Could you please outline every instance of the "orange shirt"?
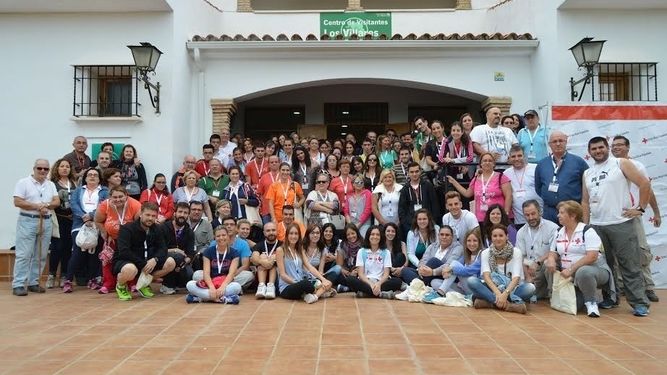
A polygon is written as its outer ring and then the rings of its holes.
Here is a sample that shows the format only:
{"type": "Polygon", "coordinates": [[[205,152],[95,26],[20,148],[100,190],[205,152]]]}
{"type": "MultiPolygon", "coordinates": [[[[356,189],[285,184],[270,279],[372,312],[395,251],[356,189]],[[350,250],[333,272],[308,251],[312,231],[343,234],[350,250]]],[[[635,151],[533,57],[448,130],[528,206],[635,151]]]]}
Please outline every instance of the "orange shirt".
{"type": "MultiPolygon", "coordinates": [[[[285,205],[291,205],[293,206],[298,196],[303,196],[303,190],[299,184],[290,180],[284,184],[279,181],[277,181],[270,185],[265,195],[265,199],[268,205],[269,200],[273,200],[273,205],[276,221],[281,222],[283,218],[282,215],[282,210],[285,205]]],[[[267,214],[268,212],[268,207],[267,208],[267,214]]]]}
{"type": "MultiPolygon", "coordinates": [[[[277,225],[277,239],[284,242],[285,241],[286,231],[286,227],[287,227],[283,222],[279,222],[277,225]]],[[[298,221],[294,220],[293,224],[294,223],[298,225],[300,229],[301,233],[301,237],[303,237],[305,233],[306,229],[304,224],[298,221]]]]}
{"type": "Polygon", "coordinates": [[[257,190],[258,195],[262,198],[260,213],[263,216],[269,214],[268,204],[268,200],[266,200],[266,194],[273,183],[278,180],[279,172],[270,172],[265,174],[260,178],[259,183],[257,190]]]}
{"type": "Polygon", "coordinates": [[[330,184],[329,190],[333,192],[338,196],[340,207],[341,212],[344,212],[346,210],[348,202],[348,196],[354,195],[354,190],[352,182],[354,177],[349,175],[344,179],[340,176],[333,178],[330,184]]]}
{"type": "Polygon", "coordinates": [[[269,166],[267,158],[263,158],[261,162],[259,162],[255,159],[247,163],[245,173],[248,182],[253,188],[257,188],[260,182],[261,178],[269,172],[269,166]]]}
{"type": "Polygon", "coordinates": [[[122,209],[118,211],[112,206],[110,204],[110,199],[103,201],[98,207],[98,211],[107,217],[104,223],[104,227],[109,237],[115,240],[118,236],[120,226],[132,222],[137,217],[141,209],[141,204],[142,203],[128,196],[124,211],[122,209]]]}

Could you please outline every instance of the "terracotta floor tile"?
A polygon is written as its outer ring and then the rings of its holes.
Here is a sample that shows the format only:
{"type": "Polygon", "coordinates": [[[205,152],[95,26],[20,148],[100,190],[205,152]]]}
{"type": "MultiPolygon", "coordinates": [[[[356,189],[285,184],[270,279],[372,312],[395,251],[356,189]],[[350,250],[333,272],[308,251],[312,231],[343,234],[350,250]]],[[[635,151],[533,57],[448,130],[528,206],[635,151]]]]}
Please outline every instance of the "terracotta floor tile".
{"type": "MultiPolygon", "coordinates": [[[[616,361],[617,360],[649,360],[653,359],[649,354],[639,350],[635,349],[630,346],[621,344],[619,345],[591,345],[590,349],[594,350],[599,353],[604,357],[610,360],[616,361]]],[[[663,346],[663,350],[665,349],[663,346]]]]}
{"type": "MultiPolygon", "coordinates": [[[[92,361],[97,360],[123,360],[130,357],[134,353],[140,348],[128,346],[126,347],[119,347],[102,345],[97,347],[93,350],[85,354],[80,360],[88,360],[92,361]]],[[[70,348],[68,349],[78,350],[78,348],[70,348]]]]}
{"type": "Polygon", "coordinates": [[[482,344],[472,344],[467,343],[463,344],[454,344],[463,357],[467,359],[492,358],[507,358],[507,353],[501,349],[498,345],[482,344]]]}
{"type": "MultiPolygon", "coordinates": [[[[59,346],[48,348],[48,350],[42,352],[34,359],[39,360],[62,360],[70,362],[78,359],[87,353],[86,352],[77,348],[59,346]]],[[[116,359],[114,358],[108,358],[111,359],[116,359]]]]}
{"type": "Polygon", "coordinates": [[[320,336],[319,332],[315,333],[304,334],[296,332],[283,332],[279,338],[277,344],[278,346],[289,345],[291,346],[296,345],[320,345],[320,336]]]}
{"type": "Polygon", "coordinates": [[[34,347],[10,346],[0,351],[0,358],[15,360],[26,360],[35,359],[40,351],[35,349],[34,347]]]}
{"type": "Polygon", "coordinates": [[[369,371],[371,375],[378,375],[395,374],[408,375],[419,374],[419,370],[416,364],[411,361],[405,360],[388,360],[385,359],[381,360],[368,360],[369,371]]]}
{"type": "Polygon", "coordinates": [[[364,332],[364,339],[366,343],[371,344],[403,344],[407,343],[407,342],[403,334],[399,333],[368,333],[364,332]]]}
{"type": "Polygon", "coordinates": [[[151,375],[155,375],[162,374],[164,369],[167,365],[169,361],[147,360],[127,360],[116,367],[108,374],[113,375],[123,375],[132,374],[151,375]]]}
{"type": "Polygon", "coordinates": [[[83,361],[79,360],[62,369],[59,374],[65,374],[80,375],[84,374],[88,375],[105,374],[110,371],[120,363],[120,361],[105,361],[101,360],[89,361],[83,361]]]}
{"type": "Polygon", "coordinates": [[[630,374],[631,372],[616,363],[602,359],[604,360],[567,360],[568,365],[574,369],[579,373],[583,375],[601,375],[630,374]]]}
{"type": "Polygon", "coordinates": [[[328,346],[320,348],[319,357],[320,359],[329,360],[362,359],[367,359],[367,355],[365,351],[363,346],[357,345],[343,345],[339,346],[328,346]]]}
{"type": "Polygon", "coordinates": [[[259,375],[263,373],[265,367],[269,360],[255,360],[249,361],[246,359],[231,359],[227,358],[223,360],[213,372],[213,374],[227,375],[232,374],[243,373],[241,374],[255,375],[255,374],[259,375]]]}
{"type": "Polygon", "coordinates": [[[146,344],[147,347],[170,347],[188,345],[192,341],[192,337],[188,336],[174,335],[159,335],[154,337],[151,341],[146,344]]]}
{"type": "Polygon", "coordinates": [[[378,359],[409,359],[413,357],[413,354],[409,346],[404,344],[377,345],[371,344],[366,345],[368,353],[368,358],[373,360],[378,359]]]}
{"type": "Polygon", "coordinates": [[[468,363],[468,362],[459,358],[460,359],[437,359],[419,360],[424,375],[434,375],[455,374],[459,375],[468,374],[474,374],[472,367],[468,363]]]}
{"type": "Polygon", "coordinates": [[[446,335],[442,333],[406,333],[409,342],[413,345],[446,344],[450,343],[450,342],[446,335]]]}
{"type": "Polygon", "coordinates": [[[294,375],[311,375],[316,372],[317,362],[316,360],[311,360],[291,359],[287,360],[277,359],[273,359],[267,365],[264,374],[269,375],[283,375],[287,374],[294,375]]]}
{"type": "Polygon", "coordinates": [[[598,359],[603,360],[602,356],[592,350],[586,346],[578,344],[571,344],[567,345],[547,345],[549,351],[554,354],[558,358],[566,358],[569,360],[589,360],[598,359]]]}
{"type": "Polygon", "coordinates": [[[194,360],[176,360],[171,362],[164,368],[164,374],[208,374],[212,372],[217,367],[217,363],[211,362],[202,361],[194,360]]]}
{"type": "Polygon", "coordinates": [[[277,346],[273,354],[273,359],[287,360],[294,359],[292,360],[303,359],[317,359],[319,355],[320,347],[312,345],[298,346],[286,346],[277,346]]]}
{"type": "Polygon", "coordinates": [[[527,373],[513,360],[504,358],[488,359],[473,359],[469,360],[469,364],[474,370],[476,374],[522,374],[527,373]]]}
{"type": "Polygon", "coordinates": [[[235,345],[230,348],[225,358],[236,359],[244,359],[251,358],[259,360],[266,359],[270,358],[274,350],[274,346],[263,346],[249,345],[239,346],[235,345]]]}
{"type": "Polygon", "coordinates": [[[317,375],[339,375],[343,374],[348,375],[366,375],[369,373],[367,361],[365,360],[349,359],[351,360],[319,360],[317,375]]]}
{"type": "Polygon", "coordinates": [[[454,345],[445,344],[443,345],[411,345],[412,350],[414,351],[417,358],[421,360],[434,360],[440,358],[446,359],[451,358],[462,358],[454,345]]]}
{"type": "Polygon", "coordinates": [[[24,361],[19,365],[13,368],[7,368],[5,374],[17,374],[44,375],[53,374],[57,372],[69,364],[69,361],[63,360],[31,360],[29,361],[24,361]]]}
{"type": "Polygon", "coordinates": [[[362,339],[361,339],[360,335],[354,334],[343,334],[327,333],[323,333],[322,336],[322,345],[352,345],[359,344],[362,339]]]}
{"type": "Polygon", "coordinates": [[[564,361],[551,357],[548,361],[532,359],[515,359],[518,364],[529,374],[534,375],[558,375],[575,373],[573,369],[564,361]]]}
{"type": "Polygon", "coordinates": [[[652,360],[634,359],[632,360],[615,360],[616,363],[622,366],[631,372],[636,374],[649,375],[660,375],[665,374],[667,367],[666,361],[652,360]]]}

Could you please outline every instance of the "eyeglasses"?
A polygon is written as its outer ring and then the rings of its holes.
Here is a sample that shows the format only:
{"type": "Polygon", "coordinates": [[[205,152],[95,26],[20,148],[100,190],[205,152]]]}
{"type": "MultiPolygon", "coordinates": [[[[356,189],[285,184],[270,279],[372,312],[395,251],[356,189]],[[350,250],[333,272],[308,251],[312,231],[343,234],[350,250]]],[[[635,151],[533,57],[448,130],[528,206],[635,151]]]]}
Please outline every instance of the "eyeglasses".
{"type": "Polygon", "coordinates": [[[35,167],[36,170],[41,171],[49,171],[50,168],[48,167],[35,167]]]}
{"type": "Polygon", "coordinates": [[[315,184],[325,184],[329,182],[325,180],[319,180],[315,182],[317,183],[315,184]]]}
{"type": "Polygon", "coordinates": [[[353,182],[355,185],[363,185],[364,182],[360,180],[357,180],[353,182]]]}

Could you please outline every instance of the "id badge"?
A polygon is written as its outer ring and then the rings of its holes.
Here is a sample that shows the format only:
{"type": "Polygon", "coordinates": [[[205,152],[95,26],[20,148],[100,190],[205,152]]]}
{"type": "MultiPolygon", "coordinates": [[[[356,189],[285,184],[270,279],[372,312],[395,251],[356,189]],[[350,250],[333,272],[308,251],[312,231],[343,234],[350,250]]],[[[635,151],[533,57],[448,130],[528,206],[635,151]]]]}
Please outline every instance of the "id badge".
{"type": "Polygon", "coordinates": [[[526,196],[526,191],[524,190],[517,190],[516,193],[515,192],[517,198],[525,198],[526,196]]]}
{"type": "Polygon", "coordinates": [[[591,204],[598,204],[600,202],[600,198],[598,194],[596,193],[592,195],[591,196],[589,200],[591,204]]]}
{"type": "Polygon", "coordinates": [[[414,212],[415,212],[422,208],[422,205],[418,204],[414,204],[414,212]]]}
{"type": "Polygon", "coordinates": [[[211,195],[215,197],[219,197],[220,193],[220,191],[218,190],[213,190],[211,194],[211,195]]]}
{"type": "Polygon", "coordinates": [[[456,179],[458,180],[462,180],[463,178],[463,173],[459,173],[456,175],[456,179]]]}
{"type": "Polygon", "coordinates": [[[570,268],[570,267],[572,263],[570,260],[565,259],[561,259],[561,263],[562,269],[566,269],[570,268]]]}
{"type": "Polygon", "coordinates": [[[528,159],[532,160],[536,159],[536,154],[531,152],[531,153],[528,154],[528,159]]]}
{"type": "Polygon", "coordinates": [[[483,211],[488,211],[488,204],[484,203],[483,202],[480,206],[480,210],[483,211]]]}
{"type": "Polygon", "coordinates": [[[556,193],[557,191],[558,193],[558,187],[559,187],[558,183],[555,183],[553,182],[549,184],[548,191],[556,193]]]}

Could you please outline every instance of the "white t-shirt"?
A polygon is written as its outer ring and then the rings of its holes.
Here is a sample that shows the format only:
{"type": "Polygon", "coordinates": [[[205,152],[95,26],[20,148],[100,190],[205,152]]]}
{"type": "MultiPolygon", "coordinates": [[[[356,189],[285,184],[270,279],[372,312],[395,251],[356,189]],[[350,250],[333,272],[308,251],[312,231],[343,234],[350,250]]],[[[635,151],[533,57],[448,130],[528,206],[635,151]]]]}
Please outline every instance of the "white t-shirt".
{"type": "MultiPolygon", "coordinates": [[[[373,191],[374,194],[380,194],[380,197],[378,201],[378,208],[382,216],[386,219],[391,222],[398,223],[398,206],[400,195],[400,191],[402,186],[398,184],[394,184],[392,192],[388,192],[384,184],[380,183],[373,191]]],[[[413,218],[409,218],[410,220],[413,218]]]]}
{"type": "Polygon", "coordinates": [[[602,244],[601,239],[593,228],[589,228],[584,235],[585,223],[579,223],[574,232],[572,238],[568,238],[565,232],[565,227],[561,228],[558,233],[555,240],[551,246],[551,251],[557,252],[560,255],[562,268],[565,269],[569,268],[580,259],[584,257],[587,251],[600,251],[602,244]]]}
{"type": "Polygon", "coordinates": [[[443,225],[449,225],[453,230],[453,243],[464,248],[465,244],[465,236],[467,232],[477,227],[479,227],[479,223],[476,218],[474,214],[467,210],[461,210],[460,218],[456,219],[454,218],[451,213],[448,213],[443,216],[442,221],[443,225]]]}
{"type": "MultiPolygon", "coordinates": [[[[27,202],[39,204],[39,203],[50,204],[54,196],[58,195],[55,184],[46,178],[41,184],[31,176],[20,179],[16,184],[13,196],[21,198],[27,201],[27,202]]],[[[37,215],[40,213],[35,210],[21,210],[22,212],[37,215]]]]}
{"type": "Polygon", "coordinates": [[[526,260],[535,261],[548,253],[550,249],[558,231],[558,225],[546,219],[542,218],[537,229],[532,228],[527,224],[522,227],[517,233],[516,242],[515,246],[522,250],[522,254],[526,260]]]}
{"type": "MultiPolygon", "coordinates": [[[[633,183],[630,184],[631,203],[635,206],[639,204],[639,187],[633,183]]],[[[649,178],[649,176],[646,167],[640,162],[633,159],[629,159],[635,166],[644,177],[649,178]]]]}
{"type": "Polygon", "coordinates": [[[514,216],[514,220],[516,224],[522,224],[526,223],[522,208],[523,203],[528,200],[534,199],[538,201],[541,208],[544,206],[542,198],[535,192],[535,174],[536,164],[527,164],[523,169],[518,170],[513,167],[505,170],[504,175],[510,179],[512,190],[512,205],[514,216]]]}
{"type": "MultiPolygon", "coordinates": [[[[521,250],[515,247],[511,260],[505,264],[497,264],[497,272],[498,272],[512,278],[518,275],[522,281],[523,279],[523,258],[521,250]]],[[[481,254],[481,267],[480,274],[484,274],[486,272],[491,273],[489,262],[490,253],[490,249],[488,248],[483,250],[481,254]]]]}
{"type": "Polygon", "coordinates": [[[233,159],[233,150],[237,147],[236,143],[229,141],[226,146],[223,147],[222,144],[220,147],[217,155],[215,155],[215,158],[221,161],[222,165],[225,166],[229,165],[229,161],[233,159]]]}
{"type": "Polygon", "coordinates": [[[477,143],[485,150],[489,152],[495,152],[501,155],[497,162],[505,163],[508,159],[511,146],[518,143],[516,136],[512,130],[508,128],[498,125],[495,129],[486,124],[474,127],[470,135],[471,140],[475,143],[477,143]]]}
{"type": "Polygon", "coordinates": [[[356,263],[356,267],[364,267],[365,275],[369,278],[379,280],[383,275],[385,268],[391,268],[392,265],[390,252],[386,249],[380,249],[374,252],[366,248],[360,248],[357,254],[356,263]]]}

